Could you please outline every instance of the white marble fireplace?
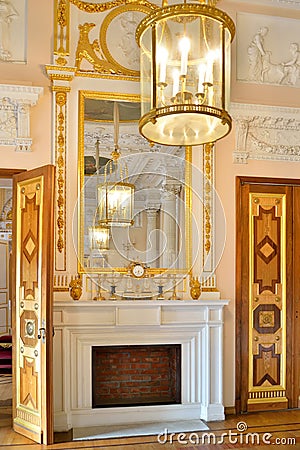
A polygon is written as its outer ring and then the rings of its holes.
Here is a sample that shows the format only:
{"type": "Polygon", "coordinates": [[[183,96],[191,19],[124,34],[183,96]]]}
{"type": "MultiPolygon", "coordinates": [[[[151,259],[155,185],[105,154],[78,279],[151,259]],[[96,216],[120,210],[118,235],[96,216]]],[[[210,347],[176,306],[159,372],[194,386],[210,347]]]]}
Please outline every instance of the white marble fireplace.
{"type": "Polygon", "coordinates": [[[56,302],[54,306],[54,389],[55,431],[63,431],[76,427],[125,424],[143,422],[202,419],[208,421],[224,419],[223,392],[223,307],[228,304],[228,300],[173,301],[144,301],[68,301],[56,302]],[[98,408],[92,409],[92,346],[140,345],[166,344],[181,344],[181,404],[176,404],[98,408]]]}

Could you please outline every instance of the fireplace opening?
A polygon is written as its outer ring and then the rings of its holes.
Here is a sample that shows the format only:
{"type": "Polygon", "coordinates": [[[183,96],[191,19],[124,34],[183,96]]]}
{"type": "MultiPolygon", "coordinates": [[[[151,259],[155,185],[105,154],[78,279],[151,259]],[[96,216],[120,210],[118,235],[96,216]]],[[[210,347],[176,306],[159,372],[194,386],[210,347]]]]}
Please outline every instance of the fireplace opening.
{"type": "Polygon", "coordinates": [[[165,345],[135,345],[113,346],[92,346],[92,408],[106,407],[176,404],[181,403],[181,344],[169,344],[165,345]]]}

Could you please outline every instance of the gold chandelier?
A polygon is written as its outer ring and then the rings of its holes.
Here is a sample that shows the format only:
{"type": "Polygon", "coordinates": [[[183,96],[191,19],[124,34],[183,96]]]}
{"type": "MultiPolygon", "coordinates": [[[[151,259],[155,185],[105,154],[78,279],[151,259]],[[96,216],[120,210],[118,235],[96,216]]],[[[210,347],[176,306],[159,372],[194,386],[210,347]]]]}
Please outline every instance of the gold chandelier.
{"type": "Polygon", "coordinates": [[[230,45],[235,33],[235,24],[228,15],[214,6],[218,0],[199,0],[199,3],[188,3],[165,5],[146,16],[139,25],[136,31],[136,38],[141,50],[141,100],[142,116],[139,123],[140,133],[150,141],[166,145],[198,145],[219,140],[231,131],[232,120],[228,112],[230,81],[230,45]]]}
{"type": "Polygon", "coordinates": [[[120,156],[118,143],[119,129],[119,112],[117,102],[114,102],[114,150],[111,154],[111,158],[104,168],[104,182],[98,185],[98,203],[99,225],[103,227],[114,226],[129,226],[133,224],[133,211],[134,185],[128,182],[128,171],[127,164],[123,162],[120,156]]]}

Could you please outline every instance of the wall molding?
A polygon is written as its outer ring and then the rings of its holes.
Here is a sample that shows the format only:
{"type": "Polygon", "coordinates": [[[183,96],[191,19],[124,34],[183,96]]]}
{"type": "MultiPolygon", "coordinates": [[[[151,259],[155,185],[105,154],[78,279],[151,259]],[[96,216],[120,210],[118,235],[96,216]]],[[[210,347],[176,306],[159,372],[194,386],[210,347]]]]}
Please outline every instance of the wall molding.
{"type": "Polygon", "coordinates": [[[290,161],[300,161],[300,108],[292,108],[251,104],[245,104],[231,103],[231,112],[236,128],[236,143],[233,155],[233,162],[246,164],[249,159],[259,160],[290,161]]]}
{"type": "Polygon", "coordinates": [[[15,146],[15,150],[21,152],[30,152],[31,150],[32,140],[30,136],[30,108],[36,104],[40,95],[43,93],[43,87],[38,87],[0,84],[0,146],[15,146]]]}

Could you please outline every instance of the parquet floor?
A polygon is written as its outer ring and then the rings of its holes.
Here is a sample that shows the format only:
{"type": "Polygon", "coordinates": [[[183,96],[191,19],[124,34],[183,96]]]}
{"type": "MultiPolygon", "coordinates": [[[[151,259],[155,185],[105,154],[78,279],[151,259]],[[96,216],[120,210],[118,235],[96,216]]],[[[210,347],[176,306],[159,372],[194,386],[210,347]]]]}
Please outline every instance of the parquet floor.
{"type": "Polygon", "coordinates": [[[185,450],[209,450],[214,448],[221,449],[254,449],[258,450],[275,449],[300,449],[300,410],[247,414],[239,416],[228,416],[225,421],[206,423],[210,428],[209,432],[189,433],[182,435],[168,436],[166,444],[162,435],[160,444],[156,436],[107,439],[88,441],[82,441],[59,443],[47,446],[36,444],[11,430],[11,413],[10,408],[0,408],[0,450],[38,450],[47,449],[64,450],[68,449],[87,450],[97,449],[106,450],[147,450],[162,449],[185,450]],[[208,440],[208,433],[210,433],[210,444],[208,440]]]}

